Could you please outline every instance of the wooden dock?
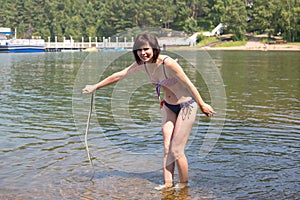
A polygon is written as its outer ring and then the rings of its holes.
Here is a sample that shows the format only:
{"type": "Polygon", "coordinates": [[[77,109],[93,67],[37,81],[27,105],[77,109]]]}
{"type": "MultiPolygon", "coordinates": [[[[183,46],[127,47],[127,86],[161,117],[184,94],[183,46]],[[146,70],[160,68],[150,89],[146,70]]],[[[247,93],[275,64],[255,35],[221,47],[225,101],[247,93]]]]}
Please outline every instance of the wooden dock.
{"type": "MultiPolygon", "coordinates": [[[[85,42],[83,37],[81,42],[75,42],[72,38],[69,40],[63,39],[63,42],[58,42],[56,37],[54,42],[50,42],[50,38],[48,38],[48,42],[45,42],[45,51],[48,52],[52,52],[73,51],[84,51],[91,48],[102,49],[132,49],[134,41],[134,38],[130,38],[129,42],[126,37],[121,39],[115,37],[113,41],[111,38],[105,38],[103,37],[101,41],[98,41],[98,40],[97,36],[92,42],[92,38],[89,38],[89,42],[85,42]]],[[[186,46],[190,45],[190,43],[188,39],[182,38],[159,38],[158,40],[160,44],[160,46],[186,46]]]]}
{"type": "Polygon", "coordinates": [[[93,41],[87,42],[75,42],[71,40],[66,40],[63,42],[46,42],[45,45],[46,52],[52,52],[71,51],[83,51],[90,48],[103,49],[131,49],[133,45],[133,42],[111,42],[107,40],[105,40],[102,42],[96,42],[98,41],[91,42],[93,41]]]}

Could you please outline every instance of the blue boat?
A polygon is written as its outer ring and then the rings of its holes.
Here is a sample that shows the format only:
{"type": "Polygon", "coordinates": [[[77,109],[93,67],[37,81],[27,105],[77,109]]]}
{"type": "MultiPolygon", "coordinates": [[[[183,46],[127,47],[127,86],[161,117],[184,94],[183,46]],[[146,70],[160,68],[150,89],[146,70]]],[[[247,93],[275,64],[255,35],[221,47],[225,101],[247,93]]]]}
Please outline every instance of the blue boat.
{"type": "Polygon", "coordinates": [[[10,28],[0,28],[0,53],[24,53],[41,52],[45,52],[45,41],[42,39],[12,39],[12,37],[13,33],[12,33],[10,28]]]}
{"type": "Polygon", "coordinates": [[[24,53],[41,52],[45,52],[45,46],[27,45],[20,45],[8,44],[6,45],[0,45],[0,53],[24,53]]]}

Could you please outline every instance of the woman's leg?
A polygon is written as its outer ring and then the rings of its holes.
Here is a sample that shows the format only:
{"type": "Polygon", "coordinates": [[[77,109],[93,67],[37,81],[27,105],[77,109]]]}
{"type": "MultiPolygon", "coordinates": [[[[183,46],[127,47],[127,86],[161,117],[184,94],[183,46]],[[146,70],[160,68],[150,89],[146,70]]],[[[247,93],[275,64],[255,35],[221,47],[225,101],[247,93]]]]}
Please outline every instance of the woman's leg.
{"type": "Polygon", "coordinates": [[[163,106],[162,111],[162,130],[164,142],[164,155],[163,164],[164,182],[165,186],[172,186],[173,184],[174,175],[175,163],[175,159],[170,152],[170,146],[174,129],[175,127],[176,117],[175,113],[174,113],[165,106],[163,106]]]}
{"type": "Polygon", "coordinates": [[[197,111],[197,105],[195,102],[188,106],[190,107],[182,108],[177,118],[172,136],[170,147],[170,154],[176,159],[176,163],[177,163],[180,182],[181,183],[187,183],[188,181],[188,163],[187,159],[185,155],[185,147],[187,142],[193,125],[196,117],[197,111]]]}

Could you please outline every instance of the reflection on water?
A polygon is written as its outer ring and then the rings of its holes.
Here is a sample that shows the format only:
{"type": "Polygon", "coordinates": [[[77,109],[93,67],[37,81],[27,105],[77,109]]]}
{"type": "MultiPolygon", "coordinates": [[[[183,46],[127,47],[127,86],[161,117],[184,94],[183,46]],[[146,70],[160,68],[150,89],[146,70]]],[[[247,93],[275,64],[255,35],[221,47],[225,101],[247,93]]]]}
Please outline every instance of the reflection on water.
{"type": "MultiPolygon", "coordinates": [[[[1,89],[0,96],[1,110],[0,123],[1,160],[0,169],[0,199],[173,199],[299,199],[300,162],[299,153],[300,112],[299,105],[299,52],[266,52],[212,51],[210,55],[221,72],[227,95],[227,114],[223,132],[213,150],[204,158],[200,158],[198,153],[210,121],[201,115],[195,126],[201,128],[195,129],[187,150],[190,170],[190,188],[181,191],[175,190],[160,192],[153,190],[155,186],[162,183],[162,172],[154,167],[161,164],[160,158],[145,160],[144,164],[156,170],[145,172],[120,170],[126,167],[134,169],[134,157],[130,158],[118,156],[120,149],[145,153],[156,151],[158,156],[162,147],[162,139],[159,126],[159,117],[150,111],[157,102],[153,87],[149,85],[135,91],[129,104],[130,116],[135,120],[125,128],[120,129],[112,119],[111,100],[113,85],[96,93],[96,101],[95,105],[97,116],[94,120],[101,124],[100,128],[92,125],[89,136],[90,149],[94,160],[96,172],[93,184],[89,181],[92,171],[86,156],[84,141],[84,133],[78,131],[73,118],[80,117],[85,123],[88,111],[85,107],[81,107],[80,116],[73,116],[72,107],[72,98],[74,82],[81,65],[91,66],[102,63],[93,63],[87,53],[4,54],[0,54],[0,85],[1,89]],[[121,148],[115,149],[108,143],[103,146],[103,138],[109,138],[113,145],[121,148]],[[143,129],[149,122],[153,123],[150,128],[143,129]],[[155,115],[155,120],[151,119],[151,115],[155,115]]],[[[200,76],[187,69],[192,79],[201,90],[205,99],[209,99],[209,95],[200,76]]],[[[122,68],[122,63],[115,62],[104,74],[105,75],[122,68]]],[[[88,97],[77,95],[78,102],[85,98],[88,103],[88,97]]]]}

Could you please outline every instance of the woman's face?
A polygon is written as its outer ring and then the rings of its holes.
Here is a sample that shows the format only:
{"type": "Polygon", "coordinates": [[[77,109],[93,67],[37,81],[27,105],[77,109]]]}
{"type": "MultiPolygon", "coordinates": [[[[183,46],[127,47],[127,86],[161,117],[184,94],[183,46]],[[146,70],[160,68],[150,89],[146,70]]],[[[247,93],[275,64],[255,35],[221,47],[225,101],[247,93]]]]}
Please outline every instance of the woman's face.
{"type": "Polygon", "coordinates": [[[145,62],[150,62],[152,60],[153,56],[153,50],[151,46],[150,47],[149,43],[143,45],[137,50],[137,54],[142,61],[145,62]]]}

